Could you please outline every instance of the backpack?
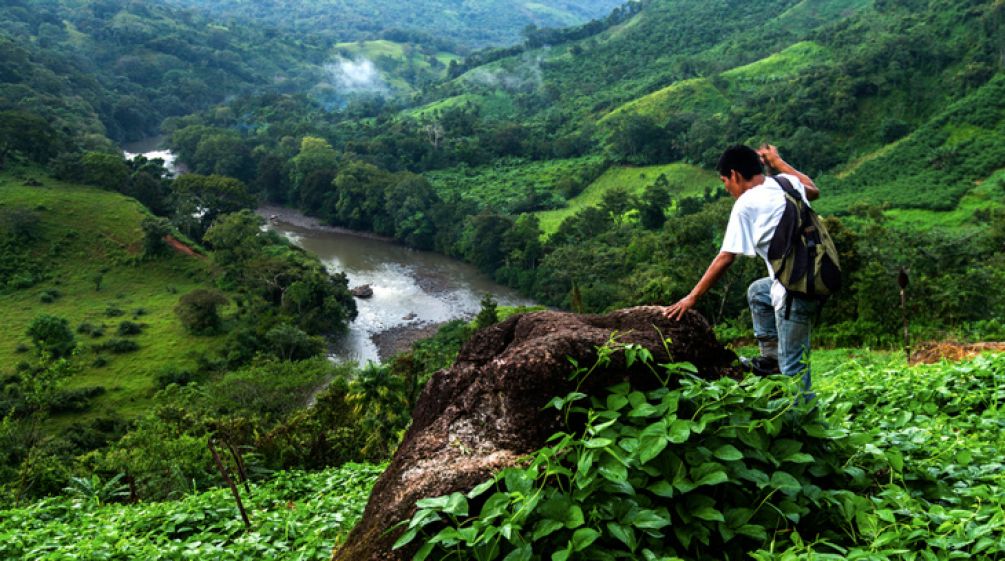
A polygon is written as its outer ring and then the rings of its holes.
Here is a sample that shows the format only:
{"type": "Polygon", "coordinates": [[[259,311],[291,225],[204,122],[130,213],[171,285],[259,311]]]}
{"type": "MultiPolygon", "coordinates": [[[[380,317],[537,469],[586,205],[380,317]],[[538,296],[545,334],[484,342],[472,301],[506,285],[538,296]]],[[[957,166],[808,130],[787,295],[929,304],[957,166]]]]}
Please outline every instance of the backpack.
{"type": "Polygon", "coordinates": [[[773,236],[768,251],[768,258],[776,279],[785,287],[787,294],[786,316],[787,318],[792,297],[814,299],[822,301],[840,290],[842,281],[838,252],[830,236],[819,217],[787,179],[781,176],[773,176],[785,193],[786,207],[773,236]]]}

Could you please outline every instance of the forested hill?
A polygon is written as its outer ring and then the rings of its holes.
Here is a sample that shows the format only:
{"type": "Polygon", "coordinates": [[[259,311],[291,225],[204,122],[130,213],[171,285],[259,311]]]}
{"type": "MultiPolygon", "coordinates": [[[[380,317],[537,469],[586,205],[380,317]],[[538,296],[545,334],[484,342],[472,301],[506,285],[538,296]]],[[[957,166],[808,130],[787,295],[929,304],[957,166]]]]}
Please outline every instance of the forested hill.
{"type": "Polygon", "coordinates": [[[162,0],[169,4],[203,10],[217,17],[295,33],[320,35],[338,42],[371,39],[383,36],[394,38],[422,36],[424,43],[438,43],[466,48],[508,45],[519,41],[523,30],[528,27],[553,28],[572,26],[605,16],[625,0],[548,0],[540,1],[518,0],[415,0],[404,2],[393,0],[297,0],[293,2],[278,0],[162,0]]]}
{"type": "Polygon", "coordinates": [[[319,80],[318,69],[328,54],[306,42],[277,37],[250,26],[225,27],[195,13],[175,11],[155,4],[113,0],[80,3],[63,0],[9,0],[0,5],[0,109],[18,109],[43,118],[50,125],[54,144],[78,143],[91,148],[102,145],[105,137],[118,141],[138,139],[156,132],[165,117],[188,114],[223,101],[226,97],[271,88],[280,91],[305,91],[319,80]]]}
{"type": "Polygon", "coordinates": [[[865,190],[873,202],[920,208],[952,209],[974,181],[985,178],[1002,163],[992,131],[1002,123],[993,76],[1002,71],[1005,36],[1005,9],[996,2],[929,2],[849,0],[768,0],[756,3],[669,0],[646,2],[637,17],[591,37],[567,40],[575,34],[541,34],[539,41],[552,43],[478,66],[462,65],[463,74],[428,94],[428,105],[411,114],[431,115],[426,109],[467,107],[480,118],[520,122],[535,140],[510,154],[537,158],[596,152],[594,140],[602,143],[605,155],[620,163],[653,164],[682,160],[712,166],[724,142],[773,140],[809,173],[835,175],[826,182],[843,195],[830,208],[846,211],[865,190]],[[938,185],[938,194],[928,199],[904,195],[909,181],[938,185]],[[874,159],[916,162],[887,171],[861,162],[874,159]],[[942,152],[960,160],[960,169],[946,169],[942,152]],[[960,153],[989,154],[982,161],[960,153]]]}

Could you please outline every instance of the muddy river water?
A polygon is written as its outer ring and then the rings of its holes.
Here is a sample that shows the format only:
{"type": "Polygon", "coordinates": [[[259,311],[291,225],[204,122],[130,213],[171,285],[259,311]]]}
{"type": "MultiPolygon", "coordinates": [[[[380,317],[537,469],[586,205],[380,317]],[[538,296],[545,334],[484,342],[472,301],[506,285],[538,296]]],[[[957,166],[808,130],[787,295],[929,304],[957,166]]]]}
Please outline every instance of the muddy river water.
{"type": "Polygon", "coordinates": [[[373,297],[356,300],[359,314],[347,333],[334,344],[335,359],[359,361],[379,361],[418,338],[432,333],[437,325],[458,318],[470,319],[479,311],[481,298],[488,292],[502,305],[530,305],[534,303],[515,292],[492,281],[472,266],[436,253],[413,250],[379,237],[326,227],[292,210],[275,207],[262,207],[258,213],[267,218],[268,226],[285,236],[297,245],[318,256],[330,271],[347,273],[350,287],[370,285],[373,290],[373,297]]]}

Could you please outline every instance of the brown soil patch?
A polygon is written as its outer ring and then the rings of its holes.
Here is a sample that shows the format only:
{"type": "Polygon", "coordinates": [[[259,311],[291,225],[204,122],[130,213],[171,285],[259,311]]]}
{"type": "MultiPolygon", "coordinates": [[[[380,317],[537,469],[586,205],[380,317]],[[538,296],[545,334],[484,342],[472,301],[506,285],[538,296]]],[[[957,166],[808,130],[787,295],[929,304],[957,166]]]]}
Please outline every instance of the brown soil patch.
{"type": "Polygon", "coordinates": [[[171,248],[180,253],[190,256],[199,258],[203,258],[205,257],[197,253],[190,247],[170,235],[165,235],[163,239],[171,248]]]}
{"type": "Polygon", "coordinates": [[[932,364],[942,360],[959,361],[973,357],[986,352],[1005,352],[1005,342],[956,343],[952,342],[926,342],[918,345],[911,355],[910,364],[932,364]]]}

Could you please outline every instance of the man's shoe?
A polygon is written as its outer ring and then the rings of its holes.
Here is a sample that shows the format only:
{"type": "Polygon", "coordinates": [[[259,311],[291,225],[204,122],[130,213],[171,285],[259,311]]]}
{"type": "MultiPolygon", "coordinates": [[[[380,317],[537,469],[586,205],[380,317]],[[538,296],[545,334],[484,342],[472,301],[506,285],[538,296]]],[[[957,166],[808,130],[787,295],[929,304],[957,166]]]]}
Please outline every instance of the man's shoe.
{"type": "Polygon", "coordinates": [[[780,370],[777,359],[762,356],[758,356],[753,358],[740,357],[740,364],[749,371],[760,376],[765,376],[775,374],[780,374],[780,370]]]}

